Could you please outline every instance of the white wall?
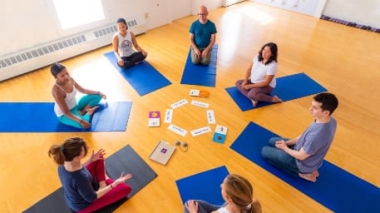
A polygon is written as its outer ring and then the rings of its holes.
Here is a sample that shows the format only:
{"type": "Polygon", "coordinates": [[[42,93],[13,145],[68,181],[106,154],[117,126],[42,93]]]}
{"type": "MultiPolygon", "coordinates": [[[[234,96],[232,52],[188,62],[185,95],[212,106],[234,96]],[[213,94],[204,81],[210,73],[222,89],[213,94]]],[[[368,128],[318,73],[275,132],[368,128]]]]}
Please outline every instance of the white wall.
{"type": "Polygon", "coordinates": [[[317,18],[321,18],[323,8],[326,2],[326,0],[308,0],[310,1],[302,0],[255,0],[255,2],[257,2],[284,9],[304,14],[313,16],[317,18]]]}
{"type": "Polygon", "coordinates": [[[218,8],[222,6],[223,0],[192,0],[192,15],[197,15],[199,10],[199,8],[201,5],[205,5],[207,7],[208,11],[210,11],[214,9],[218,8]]]}
{"type": "MultiPolygon", "coordinates": [[[[117,17],[131,18],[136,15],[146,14],[150,12],[151,5],[158,1],[146,0],[102,0],[103,6],[105,10],[105,20],[79,27],[67,30],[61,30],[59,21],[53,4],[51,0],[34,0],[30,1],[24,0],[2,0],[0,18],[1,22],[0,31],[0,40],[2,43],[0,50],[0,57],[22,50],[67,37],[114,23],[117,17]]],[[[380,0],[328,0],[325,7],[323,14],[345,20],[380,28],[380,0]]],[[[164,21],[169,23],[173,20],[184,17],[191,14],[197,14],[200,5],[205,4],[210,11],[222,5],[222,0],[167,0],[168,16],[164,21]]]]}
{"type": "Polygon", "coordinates": [[[192,14],[192,7],[191,9],[192,4],[192,0],[170,0],[169,5],[169,9],[172,21],[175,20],[185,17],[186,17],[192,14]]]}
{"type": "MultiPolygon", "coordinates": [[[[346,21],[355,22],[362,25],[368,25],[375,28],[380,28],[380,0],[326,0],[325,8],[320,8],[323,14],[331,17],[340,19],[346,21]]],[[[307,5],[312,5],[313,2],[307,2],[310,1],[317,1],[315,0],[252,0],[250,1],[265,3],[277,7],[283,8],[290,7],[295,3],[307,5]]],[[[302,9],[301,7],[296,9],[302,9]]]]}
{"type": "MultiPolygon", "coordinates": [[[[147,26],[155,27],[169,23],[173,20],[191,15],[193,2],[198,0],[102,0],[103,7],[105,12],[105,19],[94,23],[66,30],[61,29],[59,20],[56,14],[54,5],[52,0],[2,0],[0,18],[1,22],[0,29],[0,40],[2,43],[0,50],[0,58],[13,53],[57,40],[111,24],[119,17],[123,17],[127,19],[142,15],[148,15],[147,26]],[[161,17],[160,11],[166,11],[165,17],[161,17]],[[159,2],[164,8],[156,7],[159,2]],[[149,23],[149,18],[152,23],[149,23]]],[[[198,5],[205,4],[213,8],[220,6],[221,0],[205,0],[198,5]]]]}
{"type": "Polygon", "coordinates": [[[331,17],[341,19],[346,21],[355,22],[358,24],[367,25],[376,28],[380,28],[380,0],[328,0],[324,10],[323,14],[331,17]]]}
{"type": "Polygon", "coordinates": [[[105,13],[105,20],[83,26],[61,31],[60,23],[56,14],[52,0],[35,0],[31,1],[23,0],[2,0],[2,11],[0,14],[1,25],[0,30],[0,41],[6,42],[1,45],[0,56],[15,52],[19,50],[26,49],[41,44],[80,33],[89,30],[108,25],[115,22],[118,17],[123,17],[125,18],[132,17],[135,15],[147,13],[146,2],[150,0],[102,0],[105,13]]]}
{"type": "Polygon", "coordinates": [[[147,24],[149,29],[157,28],[158,27],[171,22],[168,4],[169,6],[168,0],[150,0],[148,6],[148,20],[147,24]]]}

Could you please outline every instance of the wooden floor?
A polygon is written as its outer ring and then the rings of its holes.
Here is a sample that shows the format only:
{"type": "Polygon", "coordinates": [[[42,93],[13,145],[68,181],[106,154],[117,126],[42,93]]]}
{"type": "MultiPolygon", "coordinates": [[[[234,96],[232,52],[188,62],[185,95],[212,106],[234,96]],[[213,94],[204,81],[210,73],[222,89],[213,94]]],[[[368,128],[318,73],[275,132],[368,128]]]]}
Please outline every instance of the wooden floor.
{"type": "MultiPolygon", "coordinates": [[[[147,61],[171,81],[171,85],[141,97],[134,90],[107,61],[103,54],[112,50],[111,45],[63,62],[79,83],[90,88],[99,89],[108,96],[108,101],[132,101],[133,105],[126,132],[74,133],[0,133],[0,193],[0,212],[20,212],[60,187],[55,164],[46,154],[50,145],[63,142],[67,138],[75,136],[84,137],[94,151],[102,147],[110,155],[129,143],[157,173],[158,177],[115,212],[144,213],[182,212],[183,206],[175,183],[178,179],[220,166],[226,165],[230,173],[238,173],[248,178],[254,186],[256,196],[262,203],[264,212],[330,212],[330,210],[298,191],[275,176],[232,151],[229,147],[251,120],[281,136],[292,137],[300,135],[312,121],[308,108],[311,102],[311,96],[243,113],[226,93],[225,88],[234,85],[235,81],[243,77],[248,64],[264,43],[272,41],[279,45],[279,66],[278,77],[304,72],[339,97],[340,105],[335,114],[338,124],[336,136],[326,160],[380,187],[380,130],[380,95],[379,73],[380,49],[380,38],[378,34],[349,27],[303,15],[250,2],[246,2],[226,8],[217,9],[210,12],[209,18],[215,22],[218,30],[217,42],[219,46],[216,87],[210,88],[180,84],[189,45],[188,28],[196,16],[184,18],[162,27],[151,30],[137,38],[139,43],[149,54],[147,61]],[[158,128],[147,128],[147,115],[149,110],[159,110],[163,113],[171,104],[184,98],[191,100],[188,95],[189,89],[208,89],[212,95],[205,100],[215,112],[217,123],[229,127],[226,141],[223,145],[211,142],[212,132],[195,138],[188,134],[184,137],[167,130],[167,123],[158,128]],[[177,140],[189,142],[190,149],[185,153],[177,151],[166,167],[151,161],[147,158],[158,141],[163,138],[172,143],[177,140]]],[[[51,90],[54,80],[48,67],[40,70],[0,83],[0,102],[53,102],[51,90]]],[[[173,123],[190,130],[205,126],[207,122],[203,111],[186,106],[174,111],[173,123]]],[[[212,131],[216,126],[210,125],[212,131]]]]}

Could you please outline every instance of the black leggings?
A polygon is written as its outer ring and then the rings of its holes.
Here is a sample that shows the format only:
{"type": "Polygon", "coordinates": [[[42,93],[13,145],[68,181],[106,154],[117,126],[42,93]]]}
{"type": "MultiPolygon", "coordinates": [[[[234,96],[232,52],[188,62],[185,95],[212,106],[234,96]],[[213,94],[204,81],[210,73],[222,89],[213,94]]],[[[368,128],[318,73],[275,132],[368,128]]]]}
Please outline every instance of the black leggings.
{"type": "Polygon", "coordinates": [[[142,52],[136,52],[131,55],[127,57],[121,57],[124,62],[124,65],[120,67],[126,68],[129,68],[142,61],[147,57],[143,55],[142,52]]]}

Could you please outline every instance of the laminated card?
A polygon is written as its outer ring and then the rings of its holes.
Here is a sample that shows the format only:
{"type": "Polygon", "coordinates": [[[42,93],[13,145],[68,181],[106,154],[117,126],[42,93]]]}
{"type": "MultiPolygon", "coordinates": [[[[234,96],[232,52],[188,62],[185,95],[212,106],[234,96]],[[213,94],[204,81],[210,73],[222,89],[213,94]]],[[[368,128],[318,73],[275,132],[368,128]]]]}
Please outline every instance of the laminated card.
{"type": "Polygon", "coordinates": [[[219,143],[224,143],[226,138],[227,131],[227,127],[219,125],[217,125],[215,129],[215,131],[213,137],[213,141],[219,143]]]}
{"type": "Polygon", "coordinates": [[[148,121],[148,126],[151,127],[156,127],[160,126],[160,111],[151,111],[149,112],[148,121]]]}
{"type": "Polygon", "coordinates": [[[204,90],[199,90],[194,89],[190,90],[190,96],[197,97],[201,97],[205,98],[209,97],[209,92],[204,90]]]}

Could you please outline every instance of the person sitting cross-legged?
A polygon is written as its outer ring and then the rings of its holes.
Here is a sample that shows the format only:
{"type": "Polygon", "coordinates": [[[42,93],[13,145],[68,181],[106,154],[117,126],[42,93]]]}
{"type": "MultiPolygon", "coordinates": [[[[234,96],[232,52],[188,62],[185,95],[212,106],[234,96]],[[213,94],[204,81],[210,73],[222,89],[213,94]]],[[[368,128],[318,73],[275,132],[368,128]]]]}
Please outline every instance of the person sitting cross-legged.
{"type": "Polygon", "coordinates": [[[338,106],[338,100],[333,93],[321,93],[314,96],[311,105],[309,109],[311,114],[315,119],[309,127],[299,136],[290,140],[289,139],[276,137],[269,140],[269,146],[262,147],[262,157],[268,162],[292,175],[300,177],[312,182],[316,181],[319,175],[318,169],[320,168],[333,140],[336,131],[337,125],[336,119],[330,115],[332,114],[338,106]]]}

